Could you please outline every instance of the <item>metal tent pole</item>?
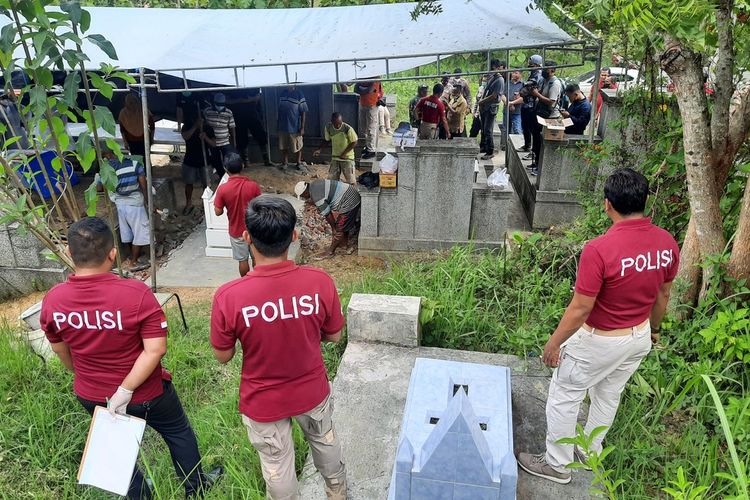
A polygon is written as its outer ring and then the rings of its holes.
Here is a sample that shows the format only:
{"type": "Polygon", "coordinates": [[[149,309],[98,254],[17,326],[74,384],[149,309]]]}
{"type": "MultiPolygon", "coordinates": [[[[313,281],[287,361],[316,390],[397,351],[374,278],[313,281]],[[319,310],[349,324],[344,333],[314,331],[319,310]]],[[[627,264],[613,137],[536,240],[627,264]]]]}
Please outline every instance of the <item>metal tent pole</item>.
{"type": "Polygon", "coordinates": [[[145,79],[144,68],[140,68],[140,84],[142,92],[141,96],[144,140],[144,160],[147,182],[148,220],[149,220],[150,240],[151,280],[151,287],[153,292],[157,291],[156,276],[156,271],[157,267],[155,242],[153,186],[152,168],[150,156],[151,141],[150,138],[150,130],[148,116],[147,89],[145,85],[145,79]]]}
{"type": "Polygon", "coordinates": [[[258,102],[259,109],[263,114],[263,118],[265,126],[266,138],[266,145],[265,145],[268,161],[271,163],[273,163],[271,159],[271,148],[270,146],[271,138],[268,117],[268,106],[265,101],[266,101],[265,93],[263,92],[263,88],[260,88],[259,90],[261,98],[258,102]]]}

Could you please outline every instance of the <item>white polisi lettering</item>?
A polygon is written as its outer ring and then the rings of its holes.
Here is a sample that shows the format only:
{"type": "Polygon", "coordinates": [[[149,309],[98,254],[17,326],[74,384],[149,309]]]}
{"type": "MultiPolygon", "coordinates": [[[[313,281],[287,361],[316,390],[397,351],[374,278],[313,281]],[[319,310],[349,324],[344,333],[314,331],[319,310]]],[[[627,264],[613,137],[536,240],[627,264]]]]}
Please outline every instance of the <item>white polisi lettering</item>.
{"type": "Polygon", "coordinates": [[[278,310],[276,304],[273,302],[267,302],[262,305],[261,310],[261,315],[265,322],[271,323],[276,320],[278,316],[278,310]],[[273,312],[273,316],[269,316],[266,311],[270,308],[273,312]]]}
{"type": "Polygon", "coordinates": [[[320,309],[320,302],[319,293],[312,296],[308,295],[303,295],[299,297],[293,296],[288,299],[280,298],[275,301],[269,301],[259,305],[252,305],[246,306],[241,309],[242,318],[247,328],[251,327],[251,320],[259,317],[267,323],[272,323],[277,320],[285,320],[298,319],[305,316],[311,316],[318,313],[320,309]]]}
{"type": "Polygon", "coordinates": [[[104,331],[108,330],[123,331],[122,311],[103,311],[95,310],[93,311],[72,311],[67,313],[59,312],[53,312],[52,317],[56,327],[59,330],[65,326],[77,329],[104,331]]]}
{"type": "Polygon", "coordinates": [[[623,277],[629,269],[633,269],[636,273],[641,273],[645,271],[658,270],[670,266],[673,262],[673,252],[670,248],[669,250],[660,250],[643,254],[639,254],[634,257],[626,257],[621,259],[621,269],[620,276],[623,277]]]}
{"type": "Polygon", "coordinates": [[[243,308],[242,309],[242,313],[243,317],[246,327],[250,328],[250,319],[257,317],[259,313],[259,309],[255,306],[248,306],[243,308]]]}

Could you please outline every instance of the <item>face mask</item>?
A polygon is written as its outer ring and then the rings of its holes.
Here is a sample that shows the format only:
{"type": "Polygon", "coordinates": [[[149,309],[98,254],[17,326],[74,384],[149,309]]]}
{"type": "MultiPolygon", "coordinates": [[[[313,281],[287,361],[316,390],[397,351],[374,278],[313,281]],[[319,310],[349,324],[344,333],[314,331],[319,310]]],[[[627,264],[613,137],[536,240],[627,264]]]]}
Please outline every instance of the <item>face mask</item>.
{"type": "Polygon", "coordinates": [[[181,94],[185,97],[190,97],[192,94],[192,92],[186,91],[181,94]]]}
{"type": "Polygon", "coordinates": [[[223,105],[215,105],[216,109],[219,111],[223,111],[225,110],[225,106],[223,105]]]}

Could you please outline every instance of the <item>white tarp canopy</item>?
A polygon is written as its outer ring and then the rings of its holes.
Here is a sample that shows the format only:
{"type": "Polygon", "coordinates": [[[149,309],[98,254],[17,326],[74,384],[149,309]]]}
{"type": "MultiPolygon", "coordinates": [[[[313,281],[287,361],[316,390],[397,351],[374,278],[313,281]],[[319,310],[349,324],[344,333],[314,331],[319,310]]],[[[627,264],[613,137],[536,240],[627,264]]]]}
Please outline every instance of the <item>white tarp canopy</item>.
{"type": "MultiPolygon", "coordinates": [[[[529,0],[442,0],[443,12],[436,15],[422,15],[415,22],[410,18],[414,3],[299,9],[218,10],[90,7],[92,21],[89,33],[99,33],[112,42],[118,53],[117,65],[124,68],[146,68],[182,77],[181,69],[187,70],[187,79],[209,83],[258,87],[285,84],[288,80],[309,83],[328,83],[386,74],[386,56],[390,74],[435,61],[435,55],[550,45],[576,41],[536,9],[526,10],[529,0]],[[274,66],[260,68],[242,67],[267,63],[274,66]],[[337,75],[334,61],[339,61],[337,75]]],[[[111,62],[100,50],[87,42],[83,49],[91,59],[91,68],[98,68],[100,62],[111,62]]]]}

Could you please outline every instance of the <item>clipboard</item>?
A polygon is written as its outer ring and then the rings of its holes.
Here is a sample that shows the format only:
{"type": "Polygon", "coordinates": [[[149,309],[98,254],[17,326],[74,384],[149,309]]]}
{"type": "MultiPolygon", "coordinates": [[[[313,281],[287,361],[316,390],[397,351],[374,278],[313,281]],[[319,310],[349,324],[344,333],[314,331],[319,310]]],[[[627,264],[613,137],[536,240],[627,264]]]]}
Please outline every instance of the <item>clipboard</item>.
{"type": "Polygon", "coordinates": [[[146,427],[146,420],[128,415],[117,415],[113,419],[106,408],[97,405],[94,411],[77,477],[79,484],[92,486],[124,496],[127,494],[138,455],[141,441],[146,427]]]}

